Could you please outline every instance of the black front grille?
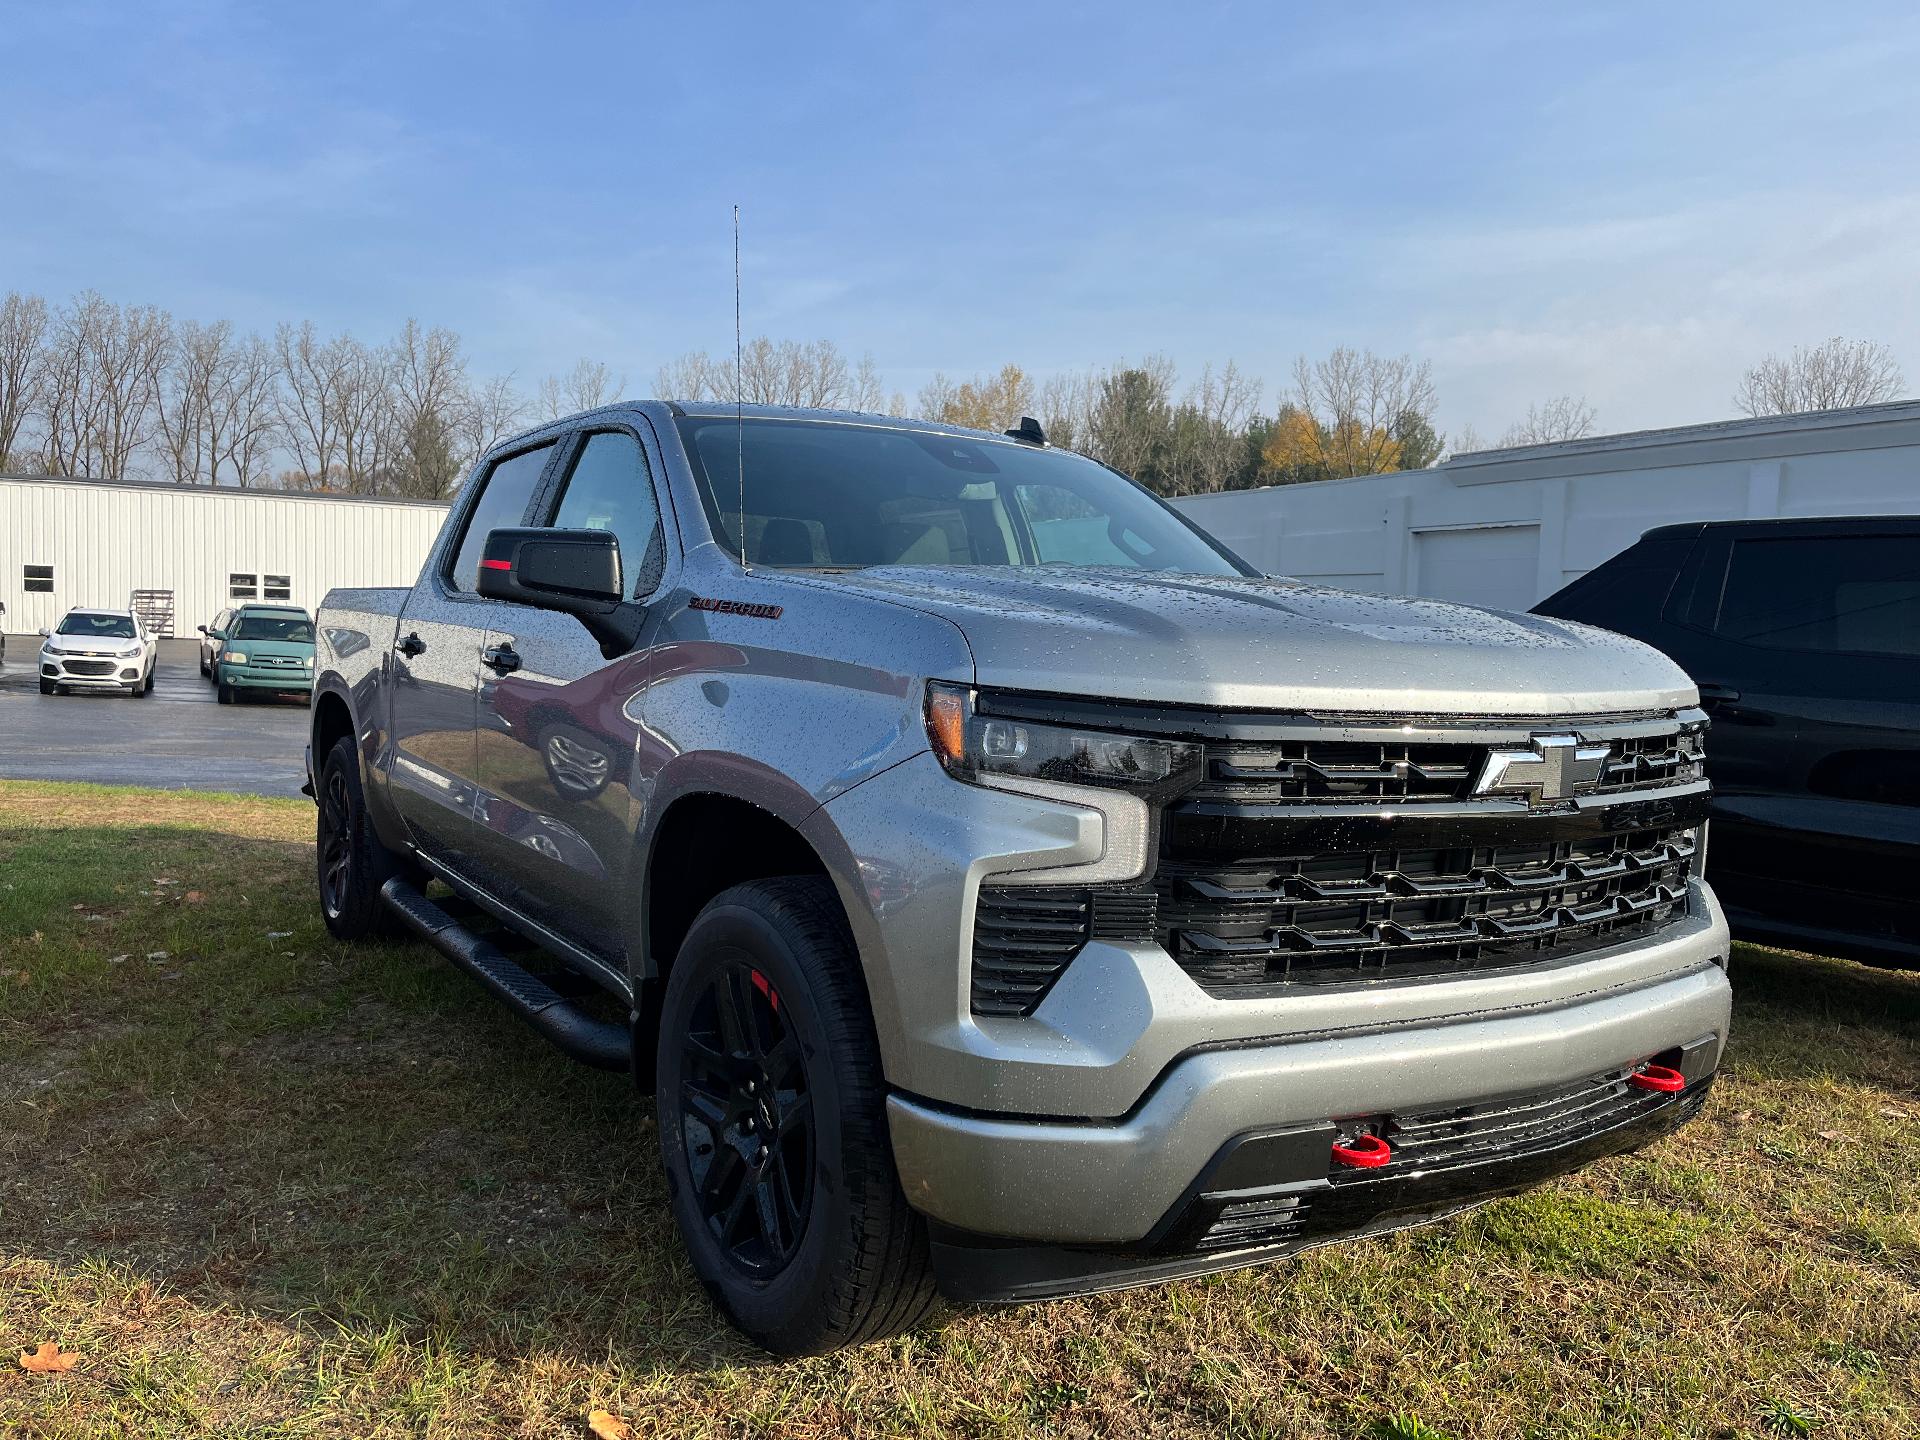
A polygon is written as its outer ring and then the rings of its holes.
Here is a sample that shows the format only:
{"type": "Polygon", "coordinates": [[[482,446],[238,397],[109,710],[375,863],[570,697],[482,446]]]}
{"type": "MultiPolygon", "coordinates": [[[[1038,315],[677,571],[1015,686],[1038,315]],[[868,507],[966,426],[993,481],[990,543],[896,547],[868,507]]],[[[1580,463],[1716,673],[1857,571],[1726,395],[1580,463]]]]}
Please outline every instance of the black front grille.
{"type": "Polygon", "coordinates": [[[1654,831],[1528,844],[1410,848],[1219,861],[1164,857],[1157,876],[1159,940],[1196,982],[1213,994],[1243,994],[1248,987],[1395,977],[1524,964],[1624,938],[1623,932],[1655,929],[1683,913],[1695,844],[1688,831],[1654,831]]]}
{"type": "MultiPolygon", "coordinates": [[[[1158,942],[1204,990],[1221,998],[1255,996],[1293,985],[1411,979],[1550,963],[1655,932],[1685,916],[1695,865],[1695,829],[1706,813],[1701,712],[1528,719],[1267,715],[1162,709],[1081,717],[1082,704],[1067,717],[1200,741],[1205,762],[1187,787],[1161,802],[1154,873],[1134,885],[1050,888],[990,885],[980,891],[973,943],[972,1007],[981,1016],[1027,1016],[1088,941],[1158,942]],[[1555,790],[1474,794],[1494,751],[1549,755],[1540,741],[1561,735],[1606,752],[1596,772],[1556,773],[1555,790]]],[[[1046,719],[1043,701],[1030,701],[1020,713],[1046,719]]],[[[1556,766],[1574,757],[1554,750],[1556,766]]]]}
{"type": "MultiPolygon", "coordinates": [[[[1366,739],[1364,726],[1344,731],[1329,724],[1327,737],[1212,740],[1206,742],[1204,779],[1186,797],[1192,801],[1261,804],[1374,801],[1392,803],[1457,801],[1471,797],[1490,750],[1525,745],[1529,731],[1520,731],[1499,741],[1426,738],[1388,733],[1366,739]]],[[[1698,780],[1704,771],[1698,724],[1675,717],[1651,726],[1651,733],[1594,736],[1609,752],[1598,779],[1579,784],[1576,794],[1603,794],[1698,780]]],[[[1540,721],[1531,732],[1577,733],[1579,723],[1540,721]]]]}
{"type": "Polygon", "coordinates": [[[65,663],[65,668],[69,674],[88,677],[106,677],[112,675],[116,667],[113,661],[68,659],[65,663]]]}

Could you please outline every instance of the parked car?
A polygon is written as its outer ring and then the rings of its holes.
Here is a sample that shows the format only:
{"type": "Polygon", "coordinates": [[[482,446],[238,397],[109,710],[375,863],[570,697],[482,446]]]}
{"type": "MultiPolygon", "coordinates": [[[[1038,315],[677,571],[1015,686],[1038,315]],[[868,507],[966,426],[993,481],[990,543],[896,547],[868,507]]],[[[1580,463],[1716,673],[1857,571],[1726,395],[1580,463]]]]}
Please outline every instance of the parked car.
{"type": "Polygon", "coordinates": [[[54,630],[41,629],[43,640],[39,658],[39,691],[47,696],[68,689],[119,689],[140,697],[151,694],[157,647],[139,618],[129,611],[76,608],[69,611],[54,630]]]}
{"type": "Polygon", "coordinates": [[[812,1351],[909,1327],[941,1292],[956,1300],[1032,1300],[1224,1269],[1441,1215],[1669,1132],[1702,1104],[1728,1030],[1727,928],[1695,865],[1708,794],[1695,686],[1655,650],[1584,627],[1262,578],[1147,491],[1092,461],[1048,446],[1031,420],[1004,436],[864,415],[646,403],[597,410],[526,433],[483,458],[411,589],[337,590],[325,597],[309,756],[323,919],[344,940],[402,927],[427,939],[572,1056],[632,1074],[653,1095],[670,1205],[697,1272],[727,1316],[770,1350],[812,1351]],[[529,946],[608,993],[618,1021],[521,967],[529,946]]]}
{"type": "Polygon", "coordinates": [[[315,631],[313,617],[299,607],[247,604],[235,609],[223,634],[224,641],[213,661],[213,677],[220,704],[233,704],[245,692],[310,695],[314,673],[315,631]]]}
{"type": "Polygon", "coordinates": [[[1671,655],[1694,679],[1714,723],[1712,857],[1715,882],[1738,934],[1866,957],[1920,962],[1920,900],[1910,880],[1920,862],[1920,518],[1859,517],[1702,523],[1663,527],[1537,606],[1537,613],[1587,622],[1642,639],[1671,655]]]}
{"type": "Polygon", "coordinates": [[[218,611],[211,624],[196,626],[202,638],[199,643],[199,668],[201,676],[211,681],[214,677],[214,664],[228,637],[236,611],[232,607],[218,611]]]}
{"type": "MultiPolygon", "coordinates": [[[[6,649],[6,636],[4,623],[0,623],[0,666],[4,666],[6,649]]],[[[0,622],[4,622],[4,618],[6,614],[6,607],[4,602],[0,602],[0,622]]]]}

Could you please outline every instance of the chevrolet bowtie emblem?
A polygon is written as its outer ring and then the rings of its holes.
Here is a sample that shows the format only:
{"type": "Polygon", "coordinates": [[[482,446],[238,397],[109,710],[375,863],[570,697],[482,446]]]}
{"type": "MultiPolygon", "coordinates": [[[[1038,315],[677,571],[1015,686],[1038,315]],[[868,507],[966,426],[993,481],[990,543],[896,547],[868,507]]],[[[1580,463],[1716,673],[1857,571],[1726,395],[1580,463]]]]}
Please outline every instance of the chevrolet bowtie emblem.
{"type": "Polygon", "coordinates": [[[1474,786],[1474,794],[1525,794],[1530,805],[1544,805],[1571,799],[1579,787],[1599,780],[1610,752],[1606,745],[1582,745],[1575,735],[1538,735],[1531,738],[1529,750],[1496,749],[1489,752],[1474,786]]]}

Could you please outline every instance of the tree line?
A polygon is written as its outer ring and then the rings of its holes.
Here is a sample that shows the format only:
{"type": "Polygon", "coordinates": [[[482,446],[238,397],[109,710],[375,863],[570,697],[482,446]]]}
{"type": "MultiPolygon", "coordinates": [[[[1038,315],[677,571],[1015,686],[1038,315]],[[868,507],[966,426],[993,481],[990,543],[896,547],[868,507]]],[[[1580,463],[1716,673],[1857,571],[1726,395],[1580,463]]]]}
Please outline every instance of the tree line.
{"type": "MultiPolygon", "coordinates": [[[[409,319],[384,343],[320,334],[312,322],[279,325],[271,336],[237,333],[229,322],[178,321],[154,306],[118,305],[89,290],[63,305],[13,292],[0,301],[0,470],[446,499],[479,455],[524,426],[624,398],[626,378],[587,358],[523,394],[512,377],[474,376],[455,332],[409,319]]],[[[1276,392],[1229,360],[1183,384],[1172,361],[1161,355],[1037,379],[1016,363],[964,379],[938,373],[912,399],[887,387],[871,354],[852,360],[832,342],[753,339],[735,355],[692,351],[660,368],[653,392],[663,398],[833,408],[934,420],[998,432],[1034,415],[1054,443],[1083,452],[1170,496],[1430,467],[1448,454],[1487,448],[1470,427],[1450,438],[1436,429],[1437,394],[1429,362],[1346,347],[1299,359],[1276,392]]],[[[1905,382],[1886,346],[1838,338],[1751,366],[1734,397],[1735,408],[1755,417],[1895,399],[1905,382]]],[[[1582,397],[1556,396],[1533,404],[1493,442],[1500,447],[1574,440],[1594,433],[1598,415],[1582,397]]]]}

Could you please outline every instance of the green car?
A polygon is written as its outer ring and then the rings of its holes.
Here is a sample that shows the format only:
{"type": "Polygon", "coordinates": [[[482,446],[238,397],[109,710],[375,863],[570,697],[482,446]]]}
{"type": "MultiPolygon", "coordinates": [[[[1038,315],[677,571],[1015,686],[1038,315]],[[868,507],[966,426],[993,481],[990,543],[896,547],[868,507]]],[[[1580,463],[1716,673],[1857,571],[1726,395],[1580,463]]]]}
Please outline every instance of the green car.
{"type": "Polygon", "coordinates": [[[268,691],[311,696],[315,650],[314,620],[303,608],[247,604],[234,612],[211,664],[220,704],[234,704],[242,691],[268,691]]]}

